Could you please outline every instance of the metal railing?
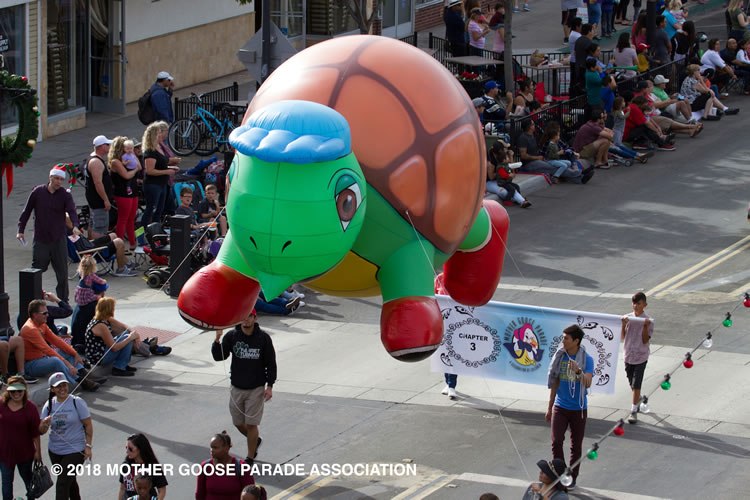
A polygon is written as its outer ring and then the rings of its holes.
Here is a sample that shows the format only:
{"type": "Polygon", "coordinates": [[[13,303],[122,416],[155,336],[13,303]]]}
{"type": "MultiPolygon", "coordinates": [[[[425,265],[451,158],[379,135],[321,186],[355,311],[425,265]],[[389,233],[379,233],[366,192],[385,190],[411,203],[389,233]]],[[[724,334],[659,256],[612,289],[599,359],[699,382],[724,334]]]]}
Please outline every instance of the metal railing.
{"type": "MultiPolygon", "coordinates": [[[[239,100],[239,90],[237,81],[230,86],[205,93],[203,95],[203,102],[207,109],[211,109],[214,104],[239,100]]],[[[189,118],[195,114],[198,104],[197,99],[191,96],[183,99],[174,98],[174,114],[175,120],[183,118],[189,118]]]]}

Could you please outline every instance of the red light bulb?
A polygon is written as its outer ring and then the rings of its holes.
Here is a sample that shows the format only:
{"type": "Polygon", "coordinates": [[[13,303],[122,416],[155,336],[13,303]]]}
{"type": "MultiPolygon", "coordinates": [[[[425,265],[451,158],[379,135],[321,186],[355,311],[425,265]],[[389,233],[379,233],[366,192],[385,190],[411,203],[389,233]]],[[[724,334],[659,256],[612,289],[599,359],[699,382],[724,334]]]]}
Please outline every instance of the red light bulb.
{"type": "Polygon", "coordinates": [[[687,359],[683,362],[683,366],[688,369],[692,368],[694,364],[695,363],[691,360],[693,359],[687,359]]]}
{"type": "Polygon", "coordinates": [[[621,426],[617,426],[613,431],[614,435],[619,436],[625,435],[624,434],[625,432],[623,427],[621,426]]]}
{"type": "Polygon", "coordinates": [[[746,297],[743,302],[743,304],[746,308],[750,308],[750,297],[746,297]]]}

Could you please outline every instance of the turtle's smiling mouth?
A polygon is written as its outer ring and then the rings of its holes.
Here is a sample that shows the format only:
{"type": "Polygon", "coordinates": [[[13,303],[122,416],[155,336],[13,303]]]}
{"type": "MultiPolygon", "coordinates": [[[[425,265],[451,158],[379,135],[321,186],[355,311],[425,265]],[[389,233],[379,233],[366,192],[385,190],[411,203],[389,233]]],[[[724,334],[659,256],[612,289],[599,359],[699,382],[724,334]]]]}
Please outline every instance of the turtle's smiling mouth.
{"type": "MultiPolygon", "coordinates": [[[[283,253],[287,247],[291,245],[292,241],[291,240],[287,240],[283,245],[281,249],[281,253],[283,253]]],[[[258,250],[258,246],[255,240],[251,235],[249,238],[250,241],[256,249],[257,250],[258,250]]]]}

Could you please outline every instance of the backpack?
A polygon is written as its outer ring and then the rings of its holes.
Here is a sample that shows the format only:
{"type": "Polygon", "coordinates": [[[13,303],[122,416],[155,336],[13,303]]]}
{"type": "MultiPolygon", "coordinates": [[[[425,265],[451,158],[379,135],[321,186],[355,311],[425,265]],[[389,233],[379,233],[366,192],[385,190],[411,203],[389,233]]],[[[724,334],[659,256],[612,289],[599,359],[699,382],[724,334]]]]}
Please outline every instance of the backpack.
{"type": "Polygon", "coordinates": [[[148,125],[154,122],[157,118],[156,113],[151,102],[151,98],[152,92],[150,88],[138,99],[138,117],[142,124],[148,125]]]}

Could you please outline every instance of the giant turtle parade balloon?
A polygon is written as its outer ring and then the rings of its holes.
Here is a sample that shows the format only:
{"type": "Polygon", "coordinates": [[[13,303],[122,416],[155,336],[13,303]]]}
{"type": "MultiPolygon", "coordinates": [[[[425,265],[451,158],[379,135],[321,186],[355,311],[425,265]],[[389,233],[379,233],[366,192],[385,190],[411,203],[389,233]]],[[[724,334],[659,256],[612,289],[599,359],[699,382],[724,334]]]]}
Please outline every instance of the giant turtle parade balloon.
{"type": "Polygon", "coordinates": [[[233,131],[229,140],[237,152],[230,173],[231,186],[226,207],[230,230],[216,259],[191,277],[182,290],[177,304],[181,315],[189,323],[203,329],[227,328],[241,322],[251,311],[262,288],[266,297],[274,297],[296,282],[329,295],[352,297],[382,295],[381,341],[392,357],[405,361],[421,360],[432,354],[442,341],[443,319],[432,289],[436,272],[442,270],[446,289],[455,301],[470,306],[484,305],[492,298],[501,275],[509,222],[505,209],[495,202],[483,201],[486,175],[485,141],[473,104],[454,76],[423,51],[402,42],[378,36],[348,36],[317,44],[290,58],[269,77],[250,104],[242,126],[233,131]]]}

